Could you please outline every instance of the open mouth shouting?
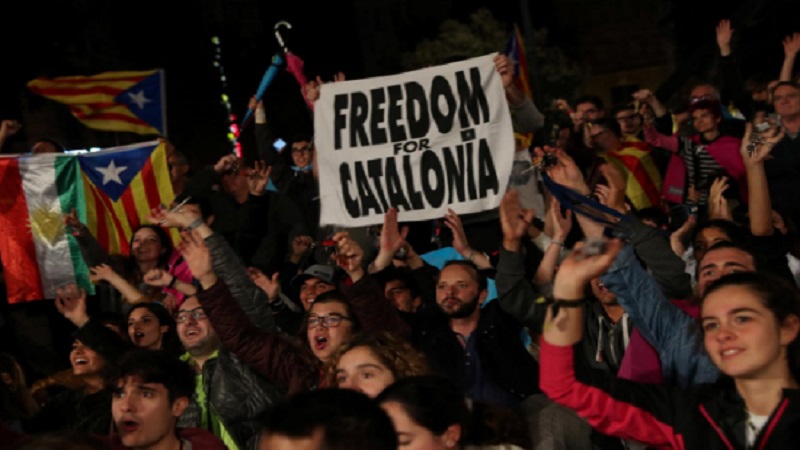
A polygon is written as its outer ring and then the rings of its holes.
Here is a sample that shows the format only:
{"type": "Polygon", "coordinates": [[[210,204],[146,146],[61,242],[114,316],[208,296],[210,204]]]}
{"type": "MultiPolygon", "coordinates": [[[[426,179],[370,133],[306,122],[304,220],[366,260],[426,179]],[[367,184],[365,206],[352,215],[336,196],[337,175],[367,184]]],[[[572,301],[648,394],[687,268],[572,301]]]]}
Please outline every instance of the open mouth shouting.
{"type": "Polygon", "coordinates": [[[321,352],[328,348],[329,344],[329,336],[321,334],[314,335],[311,345],[315,352],[321,352]]]}

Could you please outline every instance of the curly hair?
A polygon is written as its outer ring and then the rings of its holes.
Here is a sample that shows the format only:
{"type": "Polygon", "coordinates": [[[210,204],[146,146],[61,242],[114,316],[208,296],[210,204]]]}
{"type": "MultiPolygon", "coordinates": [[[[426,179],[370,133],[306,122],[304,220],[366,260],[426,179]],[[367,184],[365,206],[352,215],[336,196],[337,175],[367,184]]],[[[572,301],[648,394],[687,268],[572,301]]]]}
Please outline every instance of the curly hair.
{"type": "Polygon", "coordinates": [[[358,334],[338,349],[325,366],[324,371],[328,386],[337,386],[336,377],[337,365],[342,356],[349,351],[359,347],[365,347],[385,366],[390,370],[396,380],[412,376],[426,375],[431,373],[428,362],[423,354],[417,350],[408,342],[398,338],[389,333],[381,331],[379,332],[358,334]]]}

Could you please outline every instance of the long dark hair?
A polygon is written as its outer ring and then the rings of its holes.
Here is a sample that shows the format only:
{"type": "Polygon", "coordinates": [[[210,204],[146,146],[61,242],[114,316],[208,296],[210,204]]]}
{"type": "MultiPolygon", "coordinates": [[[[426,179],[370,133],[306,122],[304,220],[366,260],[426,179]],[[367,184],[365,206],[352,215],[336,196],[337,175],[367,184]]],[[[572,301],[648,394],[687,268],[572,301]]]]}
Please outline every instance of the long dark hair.
{"type": "Polygon", "coordinates": [[[130,319],[131,313],[137,309],[144,308],[151,312],[157,319],[160,326],[168,326],[167,332],[163,334],[161,350],[177,358],[182,352],[182,346],[177,333],[176,322],[165,307],[157,303],[139,303],[132,306],[128,312],[126,318],[126,335],[128,334],[127,329],[128,320],[130,319]]]}
{"type": "MultiPolygon", "coordinates": [[[[796,287],[782,278],[771,274],[760,272],[741,272],[727,275],[714,282],[706,291],[704,299],[714,292],[722,288],[730,286],[739,286],[747,289],[761,299],[765,307],[773,313],[779,325],[791,316],[795,316],[800,319],[800,293],[796,287]]],[[[800,333],[787,347],[787,356],[790,372],[795,381],[800,382],[800,333]]]]}
{"type": "MultiPolygon", "coordinates": [[[[157,265],[158,268],[166,270],[173,251],[173,246],[172,241],[169,235],[164,229],[159,226],[150,224],[144,224],[135,228],[129,241],[129,248],[133,248],[133,241],[138,231],[144,228],[148,228],[154,231],[158,237],[163,251],[158,260],[157,265]]],[[[142,281],[143,275],[136,260],[131,253],[129,257],[125,258],[126,273],[130,276],[129,280],[136,284],[142,281]]]]}
{"type": "Polygon", "coordinates": [[[452,425],[456,424],[461,426],[461,436],[458,442],[462,445],[485,445],[514,444],[524,448],[530,448],[530,440],[526,423],[514,412],[505,408],[481,402],[469,401],[463,392],[449,379],[433,375],[405,377],[387,387],[375,400],[379,403],[393,402],[400,404],[411,419],[437,436],[441,435],[452,425]]]}

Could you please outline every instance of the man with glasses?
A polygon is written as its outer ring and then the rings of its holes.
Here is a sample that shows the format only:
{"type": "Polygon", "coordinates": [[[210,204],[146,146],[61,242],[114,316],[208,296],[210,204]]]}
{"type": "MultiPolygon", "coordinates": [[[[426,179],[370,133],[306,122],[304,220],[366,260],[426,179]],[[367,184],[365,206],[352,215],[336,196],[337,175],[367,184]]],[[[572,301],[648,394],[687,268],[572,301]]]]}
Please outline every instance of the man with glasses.
{"type": "Polygon", "coordinates": [[[800,84],[790,81],[779,82],[773,89],[772,98],[775,111],[779,118],[779,125],[784,129],[784,137],[772,148],[769,158],[764,160],[764,164],[769,186],[769,191],[773,204],[773,208],[792,218],[795,225],[800,224],[800,204],[796,201],[800,194],[800,84]]]}
{"type": "Polygon", "coordinates": [[[187,352],[180,358],[195,369],[196,375],[195,390],[191,401],[179,422],[180,427],[198,427],[210,431],[227,445],[230,450],[252,448],[258,436],[258,426],[254,418],[256,414],[282,397],[282,393],[225,349],[195,295],[186,299],[175,316],[179,338],[187,352]]]}

